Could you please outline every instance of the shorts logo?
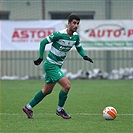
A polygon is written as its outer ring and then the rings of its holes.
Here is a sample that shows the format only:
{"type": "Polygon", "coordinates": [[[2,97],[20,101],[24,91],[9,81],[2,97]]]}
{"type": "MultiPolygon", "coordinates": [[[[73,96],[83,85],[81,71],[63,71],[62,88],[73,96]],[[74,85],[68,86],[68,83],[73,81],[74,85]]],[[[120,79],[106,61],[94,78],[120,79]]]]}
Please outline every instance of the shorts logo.
{"type": "Polygon", "coordinates": [[[58,72],[61,77],[62,75],[62,73],[60,72],[58,72]]]}

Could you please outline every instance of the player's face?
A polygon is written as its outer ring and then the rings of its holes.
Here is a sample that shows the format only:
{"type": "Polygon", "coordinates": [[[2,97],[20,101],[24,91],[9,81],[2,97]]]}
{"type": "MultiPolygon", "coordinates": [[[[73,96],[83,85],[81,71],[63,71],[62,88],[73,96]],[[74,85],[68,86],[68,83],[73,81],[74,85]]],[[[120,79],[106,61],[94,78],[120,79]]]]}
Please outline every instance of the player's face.
{"type": "Polygon", "coordinates": [[[72,22],[67,23],[69,24],[70,31],[71,30],[73,32],[75,32],[77,29],[79,25],[79,22],[81,21],[73,19],[72,22]]]}

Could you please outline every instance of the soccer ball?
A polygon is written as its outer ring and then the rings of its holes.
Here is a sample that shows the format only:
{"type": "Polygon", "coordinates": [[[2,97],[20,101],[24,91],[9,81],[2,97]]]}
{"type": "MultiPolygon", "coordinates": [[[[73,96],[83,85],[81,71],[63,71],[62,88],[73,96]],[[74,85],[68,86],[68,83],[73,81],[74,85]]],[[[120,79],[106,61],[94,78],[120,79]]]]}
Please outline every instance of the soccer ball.
{"type": "Polygon", "coordinates": [[[116,118],[117,114],[117,112],[115,108],[110,106],[106,107],[105,107],[102,113],[104,119],[105,118],[107,120],[114,120],[116,118]]]}

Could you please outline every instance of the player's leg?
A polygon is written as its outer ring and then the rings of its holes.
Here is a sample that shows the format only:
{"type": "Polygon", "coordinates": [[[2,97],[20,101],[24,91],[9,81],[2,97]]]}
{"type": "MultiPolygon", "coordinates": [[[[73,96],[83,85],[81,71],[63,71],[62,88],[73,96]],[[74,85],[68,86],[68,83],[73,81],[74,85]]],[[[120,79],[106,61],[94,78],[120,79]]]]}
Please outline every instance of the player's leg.
{"type": "Polygon", "coordinates": [[[47,95],[51,93],[55,85],[56,84],[50,83],[46,83],[45,81],[44,86],[44,88],[38,92],[35,96],[29,103],[30,107],[31,106],[30,110],[31,109],[35,106],[41,101],[42,101],[43,98],[47,95]]]}
{"type": "Polygon", "coordinates": [[[40,101],[42,101],[45,96],[51,93],[55,85],[56,84],[50,83],[46,83],[45,81],[44,86],[44,88],[37,93],[36,94],[32,100],[25,106],[23,108],[24,113],[25,112],[28,117],[28,118],[32,118],[33,114],[32,108],[37,105],[40,101]]]}
{"type": "Polygon", "coordinates": [[[66,78],[68,77],[65,77],[61,78],[58,82],[62,87],[62,89],[59,94],[59,100],[58,105],[61,107],[63,107],[67,98],[68,93],[70,89],[70,81],[66,78]]]}
{"type": "Polygon", "coordinates": [[[69,92],[70,88],[70,82],[67,77],[64,77],[60,79],[59,78],[58,83],[62,86],[62,90],[65,92],[69,92]]]}
{"type": "Polygon", "coordinates": [[[42,91],[45,96],[51,93],[55,85],[55,83],[46,83],[45,81],[44,88],[43,87],[42,91]]]}
{"type": "Polygon", "coordinates": [[[70,81],[66,78],[68,77],[64,77],[60,79],[59,78],[58,82],[62,87],[62,89],[59,94],[58,109],[57,107],[56,114],[58,115],[66,119],[72,118],[71,117],[71,116],[65,112],[64,107],[63,109],[66,100],[67,98],[68,93],[70,89],[70,81]]]}

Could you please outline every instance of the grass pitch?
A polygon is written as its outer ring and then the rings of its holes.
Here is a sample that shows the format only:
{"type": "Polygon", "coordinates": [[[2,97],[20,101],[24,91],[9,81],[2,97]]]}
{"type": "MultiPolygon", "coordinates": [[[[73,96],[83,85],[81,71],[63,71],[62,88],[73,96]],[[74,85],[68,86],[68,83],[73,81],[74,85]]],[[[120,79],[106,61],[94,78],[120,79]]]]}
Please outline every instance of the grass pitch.
{"type": "Polygon", "coordinates": [[[131,80],[71,80],[71,87],[65,107],[66,111],[73,117],[69,120],[65,120],[55,114],[55,110],[57,106],[58,100],[58,94],[60,90],[60,86],[57,84],[52,93],[43,99],[45,100],[40,103],[33,109],[34,113],[34,119],[27,119],[26,115],[22,112],[22,107],[28,103],[33,97],[43,86],[43,81],[33,80],[20,81],[16,80],[12,81],[4,80],[0,82],[0,86],[1,84],[0,91],[0,133],[10,132],[17,133],[21,132],[26,133],[39,133],[43,132],[48,133],[52,132],[61,133],[75,133],[73,132],[82,133],[129,133],[133,132],[133,84],[131,80]],[[118,115],[116,119],[111,121],[104,120],[102,116],[102,109],[107,106],[112,106],[117,109],[118,115]]]}

